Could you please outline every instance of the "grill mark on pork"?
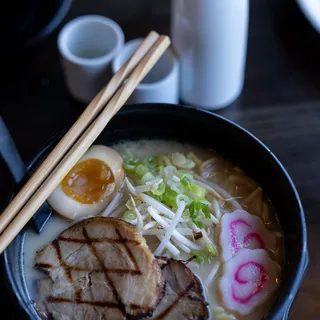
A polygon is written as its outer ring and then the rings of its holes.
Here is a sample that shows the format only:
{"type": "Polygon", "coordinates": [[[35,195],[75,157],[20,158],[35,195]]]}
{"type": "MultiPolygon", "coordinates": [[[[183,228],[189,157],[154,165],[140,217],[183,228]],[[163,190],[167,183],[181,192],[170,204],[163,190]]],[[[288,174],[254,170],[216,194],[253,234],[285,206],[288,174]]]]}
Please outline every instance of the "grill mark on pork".
{"type": "MultiPolygon", "coordinates": [[[[87,304],[93,306],[102,307],[117,308],[121,311],[124,316],[128,316],[126,313],[125,306],[121,300],[117,291],[112,281],[108,275],[108,272],[121,273],[130,273],[134,275],[140,275],[141,273],[138,266],[136,261],[131,251],[126,244],[127,239],[124,239],[121,235],[118,229],[116,229],[117,234],[120,238],[115,241],[112,239],[106,238],[94,239],[94,243],[90,238],[85,228],[82,229],[85,240],[59,237],[59,241],[82,243],[87,244],[92,252],[99,262],[101,266],[102,270],[93,270],[90,272],[103,272],[108,283],[112,289],[115,298],[118,304],[108,302],[86,301],[81,300],[81,292],[75,289],[75,301],[71,299],[53,297],[51,296],[46,299],[50,303],[66,303],[87,304]],[[103,260],[98,253],[92,244],[97,242],[106,242],[123,243],[129,256],[133,261],[136,270],[120,269],[107,269],[104,265],[103,260]]],[[[60,246],[58,241],[54,241],[53,245],[56,251],[57,257],[60,265],[65,272],[67,278],[70,283],[72,282],[72,276],[71,271],[78,271],[89,272],[88,268],[83,268],[68,266],[62,258],[60,246]]],[[[52,267],[52,265],[43,263],[40,263],[36,266],[48,268],[52,267]]],[[[141,308],[141,306],[131,304],[133,309],[137,309],[141,308]]],[[[140,242],[136,241],[131,242],[140,244],[140,242]]]]}
{"type": "Polygon", "coordinates": [[[130,308],[135,309],[141,308],[140,307],[140,306],[135,304],[130,304],[130,308]]]}
{"type": "Polygon", "coordinates": [[[71,269],[67,266],[65,262],[62,258],[60,245],[59,244],[57,240],[55,242],[54,240],[52,244],[55,249],[57,257],[59,264],[63,269],[68,281],[71,283],[72,282],[72,278],[71,269]]]}
{"type": "Polygon", "coordinates": [[[46,313],[48,316],[48,320],[54,320],[52,313],[49,311],[48,305],[48,301],[45,301],[44,304],[44,308],[46,312],[46,313]]]}
{"type": "MultiPolygon", "coordinates": [[[[53,245],[56,251],[57,259],[58,257],[59,264],[63,269],[69,283],[72,283],[72,273],[70,268],[68,267],[67,266],[63,258],[62,259],[61,249],[58,240],[57,240],[53,242],[53,245]]],[[[78,301],[81,301],[81,293],[75,286],[74,290],[75,298],[75,302],[78,303],[78,301]]]]}
{"type": "Polygon", "coordinates": [[[154,318],[152,319],[157,320],[158,320],[162,319],[169,314],[170,311],[176,306],[180,299],[181,299],[186,295],[188,294],[190,290],[194,287],[195,283],[196,282],[191,282],[181,293],[170,306],[166,307],[168,308],[164,310],[164,311],[154,318]]]}
{"type": "MultiPolygon", "coordinates": [[[[61,236],[52,242],[52,245],[55,250],[59,266],[63,270],[68,282],[72,284],[72,271],[88,272],[88,277],[89,285],[92,286],[92,272],[103,273],[107,282],[111,289],[115,299],[116,303],[105,301],[87,301],[82,299],[82,290],[75,287],[74,288],[75,299],[71,299],[51,296],[47,297],[45,303],[48,317],[54,319],[54,318],[48,307],[48,303],[65,303],[85,305],[89,305],[94,307],[109,308],[117,308],[126,319],[134,320],[135,319],[140,319],[150,314],[152,309],[137,305],[138,304],[130,304],[129,307],[133,310],[137,310],[141,309],[142,313],[136,316],[127,313],[125,304],[123,303],[115,285],[109,275],[109,273],[116,274],[121,274],[142,275],[141,271],[135,257],[129,247],[127,243],[131,243],[139,246],[141,242],[136,240],[124,238],[116,227],[115,229],[118,239],[113,239],[105,237],[101,238],[90,238],[86,229],[87,228],[82,227],[82,233],[85,239],[77,239],[61,236]],[[59,243],[60,241],[83,244],[88,246],[90,250],[97,260],[101,268],[97,270],[90,270],[87,268],[76,266],[71,266],[62,258],[61,249],[59,243]],[[106,268],[103,259],[94,246],[95,243],[103,243],[108,242],[114,244],[122,244],[130,259],[136,270],[111,268],[106,268]]],[[[53,267],[52,264],[40,262],[35,265],[44,271],[53,267]]],[[[159,295],[156,302],[157,306],[163,295],[163,281],[157,285],[159,295]]],[[[151,265],[157,264],[156,258],[151,265]]]]}
{"type": "MultiPolygon", "coordinates": [[[[112,290],[114,296],[118,304],[113,306],[120,310],[125,317],[126,315],[126,311],[125,306],[121,299],[115,286],[108,274],[108,270],[105,267],[103,260],[98,253],[96,249],[92,244],[91,240],[85,228],[83,226],[82,232],[83,230],[83,235],[85,238],[91,251],[97,259],[103,270],[106,279],[108,283],[112,290]]],[[[117,228],[116,231],[118,231],[117,228]]]]}
{"type": "Polygon", "coordinates": [[[49,269],[53,267],[51,264],[45,263],[38,263],[37,265],[36,263],[36,268],[49,269]]]}
{"type": "Polygon", "coordinates": [[[60,297],[53,297],[51,296],[47,298],[47,302],[52,303],[73,303],[73,301],[74,300],[60,297]]]}
{"type": "MultiPolygon", "coordinates": [[[[128,239],[124,238],[118,239],[105,238],[105,237],[103,238],[89,238],[91,239],[91,243],[110,242],[111,243],[132,243],[138,245],[142,243],[136,240],[128,239]]],[[[79,243],[86,244],[86,240],[82,239],[70,238],[61,236],[58,238],[60,242],[61,241],[62,241],[74,243],[79,243]]]]}
{"type": "MultiPolygon", "coordinates": [[[[118,306],[118,304],[110,302],[100,301],[89,301],[81,300],[76,302],[78,303],[76,304],[87,304],[93,306],[102,307],[102,308],[106,307],[113,308],[117,308],[118,306]]],[[[50,303],[73,303],[75,302],[71,299],[56,297],[50,297],[46,300],[50,303]]]]}
{"type": "MultiPolygon", "coordinates": [[[[88,268],[76,266],[71,266],[65,265],[64,269],[65,268],[68,271],[88,272],[96,273],[103,272],[103,270],[102,269],[98,269],[88,270],[88,268]]],[[[108,273],[121,274],[141,275],[141,271],[140,270],[136,270],[120,269],[112,268],[114,269],[107,269],[108,273]]],[[[43,269],[49,269],[53,267],[52,265],[48,264],[40,264],[42,263],[34,265],[38,268],[43,269]]]]}
{"type": "Polygon", "coordinates": [[[199,302],[203,302],[204,301],[200,299],[200,298],[188,295],[186,295],[186,299],[187,298],[190,300],[199,302]]]}
{"type": "Polygon", "coordinates": [[[148,317],[146,320],[180,319],[205,320],[209,319],[208,303],[205,300],[201,283],[199,280],[186,265],[184,261],[179,261],[162,257],[157,259],[162,262],[161,268],[165,277],[165,294],[162,300],[153,314],[153,317],[148,317]]]}
{"type": "Polygon", "coordinates": [[[92,272],[89,272],[88,275],[89,287],[92,287],[92,272]]]}
{"type": "Polygon", "coordinates": [[[123,244],[127,252],[135,267],[135,272],[140,275],[141,274],[141,270],[140,272],[139,267],[135,258],[133,254],[127,244],[127,242],[122,236],[119,230],[117,229],[116,228],[116,232],[119,238],[123,244]]]}

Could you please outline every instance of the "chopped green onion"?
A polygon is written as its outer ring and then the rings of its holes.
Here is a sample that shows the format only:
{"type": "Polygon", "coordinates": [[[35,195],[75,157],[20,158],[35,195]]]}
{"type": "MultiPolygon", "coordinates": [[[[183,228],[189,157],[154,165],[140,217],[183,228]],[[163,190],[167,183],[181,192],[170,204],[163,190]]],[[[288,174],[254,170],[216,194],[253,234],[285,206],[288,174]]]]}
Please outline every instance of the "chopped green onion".
{"type": "Polygon", "coordinates": [[[163,165],[159,165],[157,166],[153,169],[153,171],[154,173],[161,176],[163,175],[164,169],[165,167],[163,165]]]}
{"type": "Polygon", "coordinates": [[[188,206],[192,201],[193,200],[189,197],[183,194],[178,194],[176,197],[176,202],[177,206],[181,205],[182,202],[184,202],[185,206],[188,206]]]}
{"type": "Polygon", "coordinates": [[[202,212],[204,215],[206,219],[210,219],[210,211],[208,205],[202,203],[198,201],[193,201],[190,206],[191,219],[192,217],[193,219],[198,217],[200,212],[202,212]]]}
{"type": "Polygon", "coordinates": [[[154,157],[147,157],[143,159],[142,162],[143,165],[152,170],[155,169],[158,163],[157,164],[157,159],[154,157]]]}
{"type": "Polygon", "coordinates": [[[191,185],[188,178],[185,176],[184,175],[180,181],[183,186],[184,187],[188,190],[191,190],[191,185]]]}
{"type": "Polygon", "coordinates": [[[155,195],[160,196],[164,194],[166,190],[166,186],[164,182],[161,182],[158,186],[158,188],[154,190],[152,189],[151,191],[153,195],[155,195]]]}
{"type": "Polygon", "coordinates": [[[195,164],[193,161],[187,158],[182,154],[177,152],[175,152],[174,154],[173,152],[171,159],[172,157],[172,162],[178,167],[185,169],[190,169],[194,168],[195,164]]]}
{"type": "Polygon", "coordinates": [[[137,217],[136,213],[134,211],[130,210],[126,211],[124,214],[124,218],[127,220],[132,221],[136,219],[137,217]]]}
{"type": "Polygon", "coordinates": [[[183,179],[185,177],[189,182],[193,180],[193,175],[188,171],[184,170],[180,170],[175,174],[181,179],[183,179]]]}
{"type": "Polygon", "coordinates": [[[206,198],[195,196],[194,199],[194,201],[202,202],[203,201],[207,201],[206,198]]]}
{"type": "Polygon", "coordinates": [[[210,213],[210,209],[209,209],[208,205],[202,204],[203,205],[201,210],[202,210],[203,213],[206,219],[210,219],[211,217],[210,213]]]}
{"type": "Polygon", "coordinates": [[[192,176],[191,174],[191,179],[189,174],[183,174],[181,179],[180,181],[184,188],[191,192],[198,198],[204,199],[206,194],[206,189],[195,184],[191,182],[192,180],[192,176]]]}
{"type": "Polygon", "coordinates": [[[206,193],[206,189],[195,184],[191,183],[190,184],[190,191],[198,197],[201,198],[205,198],[206,193]]]}
{"type": "Polygon", "coordinates": [[[183,213],[182,214],[182,218],[185,219],[189,219],[190,217],[190,213],[189,209],[185,209],[183,213]]]}
{"type": "Polygon", "coordinates": [[[127,172],[125,173],[135,173],[136,167],[135,165],[125,164],[123,166],[125,171],[127,172]]]}
{"type": "Polygon", "coordinates": [[[182,187],[181,189],[180,183],[175,182],[171,181],[170,182],[169,184],[168,182],[168,186],[174,191],[178,194],[182,194],[183,192],[182,187]]]}
{"type": "Polygon", "coordinates": [[[141,179],[141,183],[145,184],[146,182],[151,180],[155,178],[155,177],[151,172],[147,172],[146,175],[145,173],[141,179]]]}
{"type": "Polygon", "coordinates": [[[139,162],[139,159],[135,158],[131,158],[127,160],[126,160],[123,166],[126,172],[129,173],[134,174],[136,172],[136,168],[139,162]]]}
{"type": "Polygon", "coordinates": [[[217,252],[216,250],[211,243],[208,243],[206,246],[206,250],[209,258],[215,257],[217,256],[217,252]]]}
{"type": "Polygon", "coordinates": [[[194,201],[193,201],[190,206],[190,211],[192,219],[193,217],[197,217],[198,216],[200,211],[202,207],[202,204],[200,202],[194,201]]]}
{"type": "Polygon", "coordinates": [[[177,169],[173,166],[169,165],[171,166],[166,166],[164,169],[164,175],[165,175],[167,179],[171,179],[177,172],[177,169]]]}
{"type": "MultiPolygon", "coordinates": [[[[134,210],[134,206],[131,199],[129,199],[126,203],[126,207],[130,210],[134,210]]],[[[136,205],[137,206],[138,206],[142,203],[141,200],[135,197],[134,196],[134,201],[136,205]]]]}
{"type": "Polygon", "coordinates": [[[137,177],[141,179],[145,174],[149,172],[149,169],[145,166],[141,164],[140,164],[136,167],[135,171],[135,175],[136,173],[137,177]]]}
{"type": "Polygon", "coordinates": [[[193,252],[192,254],[195,258],[195,261],[199,264],[203,264],[204,262],[204,258],[201,254],[197,252],[193,252]]]}
{"type": "Polygon", "coordinates": [[[157,195],[152,192],[153,191],[149,191],[145,193],[147,195],[158,201],[162,203],[164,203],[163,196],[164,195],[157,195]]]}
{"type": "Polygon", "coordinates": [[[199,214],[202,207],[200,202],[197,202],[193,201],[190,206],[189,208],[190,212],[190,216],[192,221],[198,228],[202,229],[204,226],[202,222],[200,221],[199,220],[199,214]]]}
{"type": "Polygon", "coordinates": [[[165,191],[164,195],[163,193],[163,202],[167,205],[171,207],[177,207],[176,200],[176,198],[177,196],[179,194],[170,188],[168,188],[165,191]]]}
{"type": "Polygon", "coordinates": [[[146,157],[141,160],[137,159],[138,158],[133,158],[126,160],[123,166],[126,172],[130,174],[135,174],[140,180],[146,173],[151,172],[156,173],[162,171],[163,167],[160,162],[156,157],[146,157]]]}
{"type": "Polygon", "coordinates": [[[205,260],[209,260],[216,257],[217,256],[217,252],[213,245],[210,243],[206,245],[206,246],[203,250],[199,251],[195,251],[191,252],[192,256],[194,256],[197,263],[202,264],[205,260]]]}
{"type": "Polygon", "coordinates": [[[126,164],[133,165],[138,165],[140,161],[138,158],[129,158],[131,159],[127,159],[125,162],[126,164]]]}
{"type": "Polygon", "coordinates": [[[132,203],[131,199],[130,199],[126,202],[126,206],[129,210],[133,210],[134,208],[133,204],[132,203]]]}
{"type": "Polygon", "coordinates": [[[204,227],[203,223],[202,222],[195,219],[192,219],[193,223],[200,229],[203,229],[204,227]]]}

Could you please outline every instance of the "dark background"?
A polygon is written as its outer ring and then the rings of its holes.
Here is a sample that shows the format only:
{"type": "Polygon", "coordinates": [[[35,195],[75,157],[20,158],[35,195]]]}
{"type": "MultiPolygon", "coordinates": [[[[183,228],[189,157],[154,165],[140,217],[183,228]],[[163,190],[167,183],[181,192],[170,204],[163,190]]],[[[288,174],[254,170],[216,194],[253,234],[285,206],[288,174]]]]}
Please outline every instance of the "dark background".
{"type": "MultiPolygon", "coordinates": [[[[320,201],[320,142],[320,36],[308,23],[293,0],[250,0],[250,24],[246,76],[243,94],[233,106],[218,112],[247,128],[270,147],[286,167],[296,184],[305,209],[308,226],[311,263],[307,274],[291,312],[290,319],[320,319],[320,306],[317,301],[320,296],[319,268],[320,264],[320,252],[317,248],[320,241],[320,216],[318,212],[320,201]]],[[[56,42],[57,31],[38,45],[19,56],[2,59],[1,66],[2,83],[0,89],[1,102],[0,113],[10,130],[20,152],[26,162],[55,134],[73,123],[85,106],[73,100],[69,95],[64,85],[56,42]]],[[[84,14],[100,14],[105,15],[118,22],[123,29],[127,40],[146,35],[152,29],[160,33],[169,33],[170,15],[170,0],[112,0],[75,0],[65,21],[84,14]]],[[[4,206],[5,200],[11,185],[11,177],[0,159],[0,208],[4,206]]],[[[9,301],[3,283],[0,283],[0,308],[13,315],[5,319],[18,319],[13,306],[9,301]]]]}

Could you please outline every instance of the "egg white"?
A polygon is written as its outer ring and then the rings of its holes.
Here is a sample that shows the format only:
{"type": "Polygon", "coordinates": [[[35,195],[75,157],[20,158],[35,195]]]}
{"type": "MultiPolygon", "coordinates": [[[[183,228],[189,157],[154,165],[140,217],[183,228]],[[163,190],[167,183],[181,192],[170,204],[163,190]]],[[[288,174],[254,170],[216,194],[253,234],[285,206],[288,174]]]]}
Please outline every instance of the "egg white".
{"type": "Polygon", "coordinates": [[[85,217],[94,216],[100,213],[110,202],[122,184],[124,176],[123,161],[118,152],[108,147],[101,145],[94,145],[88,150],[78,162],[79,163],[89,159],[97,159],[102,161],[109,167],[113,174],[115,182],[114,185],[114,190],[100,202],[89,204],[79,202],[71,198],[62,191],[61,182],[47,200],[50,205],[56,212],[65,217],[72,220],[85,217]]]}

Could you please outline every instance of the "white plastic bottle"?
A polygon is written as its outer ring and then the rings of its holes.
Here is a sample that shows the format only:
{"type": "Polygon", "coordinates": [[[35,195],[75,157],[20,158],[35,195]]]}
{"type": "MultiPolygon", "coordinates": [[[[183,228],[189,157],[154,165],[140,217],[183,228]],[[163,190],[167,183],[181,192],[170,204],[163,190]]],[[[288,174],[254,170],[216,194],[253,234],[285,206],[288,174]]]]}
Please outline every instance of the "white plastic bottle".
{"type": "Polygon", "coordinates": [[[241,93],[243,86],[246,60],[249,13],[249,0],[172,0],[171,25],[171,37],[174,49],[180,60],[180,97],[183,102],[190,105],[199,106],[211,110],[219,109],[230,105],[241,93]]]}

